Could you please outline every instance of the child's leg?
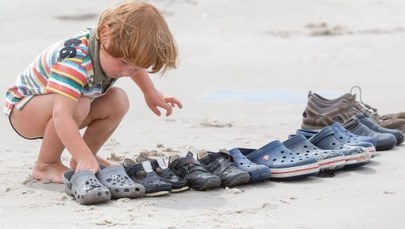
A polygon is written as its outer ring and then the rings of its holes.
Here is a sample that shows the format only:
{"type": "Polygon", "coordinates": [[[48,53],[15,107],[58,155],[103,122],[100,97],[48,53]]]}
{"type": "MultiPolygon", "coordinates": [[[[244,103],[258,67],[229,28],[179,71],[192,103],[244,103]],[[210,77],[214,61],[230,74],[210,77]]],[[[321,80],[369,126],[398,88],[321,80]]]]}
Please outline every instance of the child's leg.
{"type": "MultiPolygon", "coordinates": [[[[94,154],[96,154],[103,145],[109,138],[116,129],[127,112],[129,108],[129,102],[126,92],[119,88],[112,87],[105,95],[94,100],[91,104],[89,115],[85,119],[80,127],[81,128],[87,127],[83,135],[83,139],[94,154]]],[[[115,163],[97,156],[96,157],[100,164],[107,166],[115,164],[115,163]]],[[[76,162],[73,158],[70,163],[71,168],[76,168],[76,162]]]]}
{"type": "Polygon", "coordinates": [[[28,138],[43,137],[43,140],[41,144],[40,153],[33,169],[32,175],[34,178],[43,180],[46,179],[58,183],[62,182],[62,178],[61,174],[69,168],[63,165],[60,159],[61,154],[63,151],[64,147],[57,136],[53,125],[52,116],[53,103],[56,95],[48,94],[50,95],[42,95],[33,97],[27,105],[21,110],[14,108],[10,117],[14,127],[21,135],[28,138]]]}

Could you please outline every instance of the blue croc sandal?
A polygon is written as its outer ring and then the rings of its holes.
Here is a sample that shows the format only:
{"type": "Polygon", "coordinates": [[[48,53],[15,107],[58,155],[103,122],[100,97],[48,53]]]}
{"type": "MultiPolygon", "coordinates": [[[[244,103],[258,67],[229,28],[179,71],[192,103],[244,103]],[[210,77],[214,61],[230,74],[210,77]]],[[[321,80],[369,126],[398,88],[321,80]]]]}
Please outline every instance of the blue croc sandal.
{"type": "Polygon", "coordinates": [[[99,181],[91,171],[87,170],[80,171],[75,173],[75,170],[67,170],[63,175],[63,181],[65,188],[65,193],[69,195],[69,196],[73,196],[76,201],[80,204],[86,205],[93,204],[101,203],[109,201],[111,199],[111,195],[110,190],[99,181]]]}
{"type": "Polygon", "coordinates": [[[283,145],[279,140],[276,140],[258,149],[238,148],[242,154],[246,156],[246,158],[257,164],[265,165],[270,168],[271,172],[271,178],[280,179],[289,179],[302,178],[318,174],[319,170],[319,165],[317,161],[314,157],[308,156],[300,156],[290,150],[283,145]]]}
{"type": "Polygon", "coordinates": [[[242,154],[238,148],[235,148],[228,151],[230,155],[234,158],[234,165],[241,170],[249,172],[250,176],[250,182],[252,183],[265,181],[269,179],[271,174],[270,168],[264,165],[260,165],[253,162],[248,159],[242,154]]]}
{"type": "Polygon", "coordinates": [[[316,134],[309,139],[310,142],[316,146],[322,149],[337,150],[343,153],[345,157],[346,162],[345,167],[353,167],[360,166],[366,164],[370,161],[370,157],[367,149],[363,147],[359,146],[353,146],[347,145],[341,142],[335,138],[335,131],[329,126],[324,128],[316,134]]]}
{"type": "Polygon", "coordinates": [[[310,142],[309,142],[307,138],[300,134],[298,134],[283,142],[283,143],[287,148],[296,153],[296,155],[307,156],[309,155],[315,157],[318,161],[321,171],[326,170],[334,170],[339,169],[344,167],[345,163],[345,159],[344,154],[338,151],[334,150],[324,150],[317,147],[310,142]]]}
{"type": "MultiPolygon", "coordinates": [[[[351,134],[346,130],[338,123],[335,123],[331,125],[324,128],[332,129],[334,132],[334,137],[340,142],[346,145],[353,146],[358,146],[366,148],[371,157],[374,157],[376,154],[376,149],[374,144],[370,143],[370,141],[363,141],[361,140],[353,134],[351,134]]],[[[309,138],[318,133],[320,131],[306,130],[302,129],[298,129],[296,132],[297,134],[301,134],[309,138]]]]}
{"type": "Polygon", "coordinates": [[[134,198],[141,197],[145,195],[145,188],[140,184],[135,182],[127,175],[123,166],[121,165],[115,165],[107,167],[101,166],[100,165],[101,169],[96,175],[100,182],[110,189],[112,197],[116,199],[121,198],[134,198]]]}

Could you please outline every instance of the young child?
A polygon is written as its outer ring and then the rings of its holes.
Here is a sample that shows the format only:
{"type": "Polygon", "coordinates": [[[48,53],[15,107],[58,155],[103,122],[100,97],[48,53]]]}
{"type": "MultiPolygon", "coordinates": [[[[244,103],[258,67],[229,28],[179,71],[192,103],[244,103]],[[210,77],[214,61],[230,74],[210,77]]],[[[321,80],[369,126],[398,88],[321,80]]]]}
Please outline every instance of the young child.
{"type": "Polygon", "coordinates": [[[156,115],[161,116],[160,108],[166,110],[166,116],[172,115],[172,107],[182,108],[181,102],[174,97],[165,96],[155,88],[148,73],[163,73],[167,70],[176,67],[177,49],[172,35],[161,13],[151,4],[129,1],[115,8],[104,11],[101,16],[97,27],[87,29],[74,36],[54,44],[46,49],[20,74],[15,82],[6,92],[4,111],[12,126],[18,134],[27,139],[42,139],[39,155],[32,172],[34,178],[58,183],[62,183],[63,173],[70,169],[61,162],[61,154],[66,147],[72,157],[69,166],[77,171],[88,170],[95,174],[100,170],[99,165],[109,166],[115,163],[97,156],[97,152],[116,129],[129,109],[129,99],[124,90],[113,86],[118,78],[129,77],[142,91],[147,105],[156,115]],[[83,128],[87,128],[82,136],[79,130],[83,128]]]}

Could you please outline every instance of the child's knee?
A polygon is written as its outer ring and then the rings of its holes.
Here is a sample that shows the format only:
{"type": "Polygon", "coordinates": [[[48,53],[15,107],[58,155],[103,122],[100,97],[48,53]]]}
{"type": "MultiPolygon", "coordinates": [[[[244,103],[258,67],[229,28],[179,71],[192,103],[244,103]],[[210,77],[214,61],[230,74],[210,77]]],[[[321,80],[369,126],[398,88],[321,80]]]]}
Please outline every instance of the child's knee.
{"type": "Polygon", "coordinates": [[[110,95],[112,100],[111,106],[109,109],[113,110],[114,112],[121,115],[125,115],[128,112],[130,104],[129,99],[127,94],[124,90],[120,88],[114,87],[109,92],[110,95]]]}

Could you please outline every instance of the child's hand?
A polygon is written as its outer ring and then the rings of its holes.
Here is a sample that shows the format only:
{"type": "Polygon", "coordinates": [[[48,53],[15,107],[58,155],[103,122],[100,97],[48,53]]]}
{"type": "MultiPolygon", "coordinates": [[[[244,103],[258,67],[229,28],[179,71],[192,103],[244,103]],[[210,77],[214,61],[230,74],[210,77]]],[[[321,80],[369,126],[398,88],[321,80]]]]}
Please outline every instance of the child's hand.
{"type": "Polygon", "coordinates": [[[161,115],[160,109],[159,111],[158,107],[162,108],[166,110],[166,116],[170,116],[172,113],[172,108],[176,106],[181,109],[182,105],[180,101],[176,98],[171,96],[165,96],[157,90],[154,90],[149,93],[145,94],[145,99],[148,106],[157,116],[161,115]]]}
{"type": "Polygon", "coordinates": [[[89,170],[95,174],[96,173],[100,170],[99,164],[95,157],[91,157],[89,158],[84,158],[79,161],[78,162],[76,169],[76,171],[87,170],[89,170]]]}

